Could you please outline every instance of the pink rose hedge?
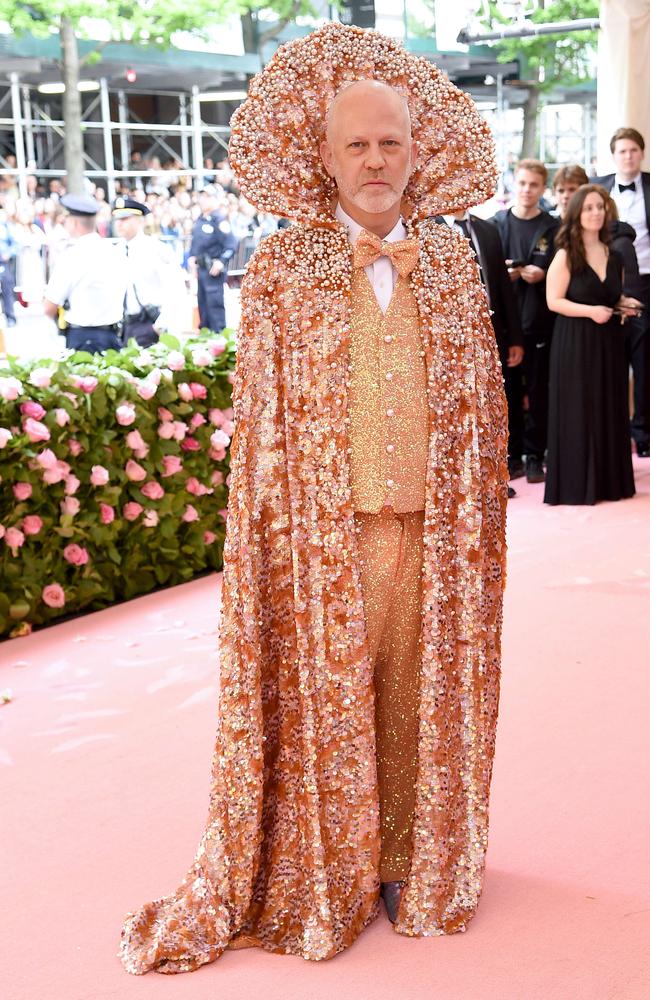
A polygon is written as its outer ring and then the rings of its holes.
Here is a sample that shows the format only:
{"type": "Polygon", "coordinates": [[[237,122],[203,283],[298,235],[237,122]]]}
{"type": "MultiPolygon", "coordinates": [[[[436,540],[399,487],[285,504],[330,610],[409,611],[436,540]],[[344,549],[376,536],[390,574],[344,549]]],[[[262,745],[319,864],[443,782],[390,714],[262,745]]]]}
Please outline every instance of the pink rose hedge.
{"type": "Polygon", "coordinates": [[[233,336],[228,331],[223,335],[201,334],[182,344],[166,334],[157,345],[143,350],[134,345],[99,356],[78,352],[61,361],[21,361],[10,358],[0,364],[0,638],[26,634],[35,626],[81,610],[94,610],[162,586],[183,582],[204,571],[221,569],[228,489],[229,447],[232,431],[231,383],[235,351],[233,336]]]}

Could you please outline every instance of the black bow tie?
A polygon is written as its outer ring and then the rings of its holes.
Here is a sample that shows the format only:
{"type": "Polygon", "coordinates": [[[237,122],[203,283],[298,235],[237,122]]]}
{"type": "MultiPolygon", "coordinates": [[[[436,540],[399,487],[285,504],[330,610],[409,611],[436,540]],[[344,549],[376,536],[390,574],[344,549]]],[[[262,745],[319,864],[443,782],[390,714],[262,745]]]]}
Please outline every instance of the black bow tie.
{"type": "Polygon", "coordinates": [[[626,185],[620,183],[618,184],[619,192],[623,192],[628,190],[632,191],[636,191],[636,186],[634,181],[626,185]]]}

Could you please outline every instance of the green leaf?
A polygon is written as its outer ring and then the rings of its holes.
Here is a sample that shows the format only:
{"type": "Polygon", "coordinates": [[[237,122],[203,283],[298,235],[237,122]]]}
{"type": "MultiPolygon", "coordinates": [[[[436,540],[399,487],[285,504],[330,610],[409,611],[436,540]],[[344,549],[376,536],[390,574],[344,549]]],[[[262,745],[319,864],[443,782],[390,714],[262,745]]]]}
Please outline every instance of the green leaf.
{"type": "Polygon", "coordinates": [[[180,350],[181,344],[179,339],[168,333],[161,334],[159,339],[160,343],[166,346],[172,350],[180,350]]]}

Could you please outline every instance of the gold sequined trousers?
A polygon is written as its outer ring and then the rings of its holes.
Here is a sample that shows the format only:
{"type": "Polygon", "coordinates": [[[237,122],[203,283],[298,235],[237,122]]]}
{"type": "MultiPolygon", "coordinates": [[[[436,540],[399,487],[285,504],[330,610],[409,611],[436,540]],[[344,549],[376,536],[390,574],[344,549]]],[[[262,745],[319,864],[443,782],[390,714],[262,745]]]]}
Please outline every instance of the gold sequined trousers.
{"type": "Polygon", "coordinates": [[[397,513],[385,507],[377,514],[355,513],[361,578],[370,658],[374,666],[376,738],[381,830],[381,882],[405,879],[409,872],[418,757],[418,733],[421,611],[421,581],[424,511],[397,513]]]}

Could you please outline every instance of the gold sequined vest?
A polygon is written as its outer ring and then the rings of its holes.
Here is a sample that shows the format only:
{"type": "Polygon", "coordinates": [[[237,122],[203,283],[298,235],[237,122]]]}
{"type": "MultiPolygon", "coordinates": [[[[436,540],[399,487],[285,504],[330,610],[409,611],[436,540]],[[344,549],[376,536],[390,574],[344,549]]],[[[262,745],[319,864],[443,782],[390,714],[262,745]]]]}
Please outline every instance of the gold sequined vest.
{"type": "Polygon", "coordinates": [[[426,367],[420,339],[417,305],[407,279],[398,276],[387,312],[382,312],[364,268],[354,270],[352,277],[349,415],[350,462],[353,509],[359,512],[376,513],[386,504],[399,513],[424,510],[429,428],[426,367]]]}

